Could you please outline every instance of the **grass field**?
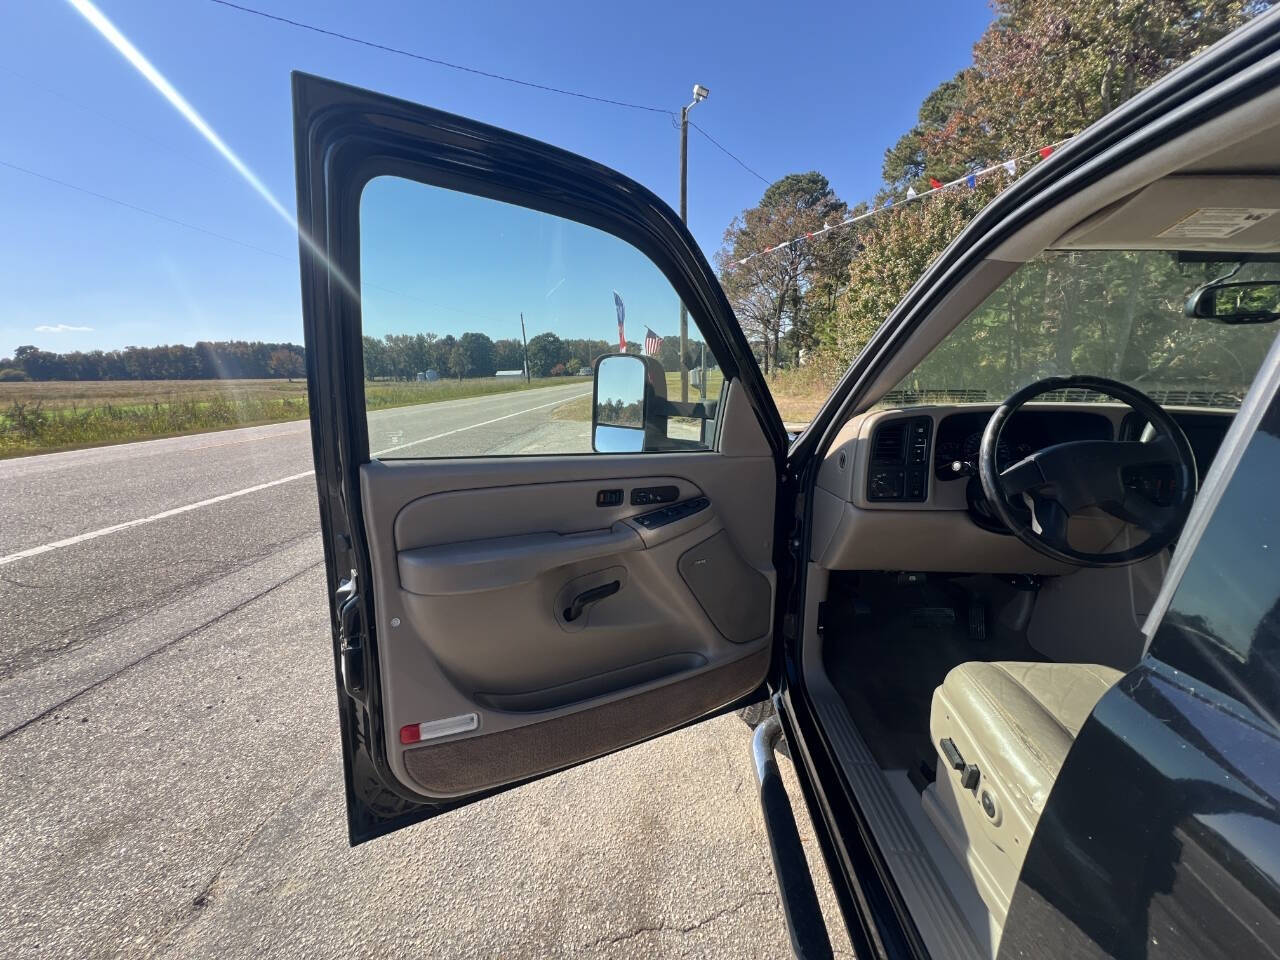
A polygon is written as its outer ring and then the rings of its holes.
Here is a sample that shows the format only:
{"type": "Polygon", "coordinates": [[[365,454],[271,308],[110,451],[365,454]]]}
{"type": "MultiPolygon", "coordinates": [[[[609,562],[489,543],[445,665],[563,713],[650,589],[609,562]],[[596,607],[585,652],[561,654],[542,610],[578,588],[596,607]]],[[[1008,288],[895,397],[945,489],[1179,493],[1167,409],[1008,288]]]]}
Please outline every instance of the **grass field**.
{"type": "MultiPolygon", "coordinates": [[[[305,380],[205,380],[201,381],[65,381],[0,383],[0,458],[302,419],[309,415],[305,380]]],[[[518,380],[483,378],[426,382],[367,382],[366,405],[371,410],[485,395],[566,383],[589,378],[538,378],[528,385],[518,380]]],[[[783,420],[790,424],[808,422],[829,391],[806,368],[781,372],[768,379],[783,420]]],[[[589,396],[551,410],[554,419],[589,421],[591,416],[589,396]]],[[[708,398],[718,398],[722,383],[720,370],[711,370],[708,377],[708,398]]],[[[680,398],[679,373],[667,373],[668,398],[680,398]]],[[[691,385],[690,398],[696,400],[701,393],[691,385]]]]}
{"type": "MultiPolygon", "coordinates": [[[[207,380],[203,381],[65,381],[0,383],[0,458],[302,419],[308,416],[306,381],[266,380],[207,380]]],[[[426,382],[367,382],[366,407],[373,410],[501,393],[573,382],[578,378],[535,379],[530,385],[518,380],[483,378],[426,382]]]]}

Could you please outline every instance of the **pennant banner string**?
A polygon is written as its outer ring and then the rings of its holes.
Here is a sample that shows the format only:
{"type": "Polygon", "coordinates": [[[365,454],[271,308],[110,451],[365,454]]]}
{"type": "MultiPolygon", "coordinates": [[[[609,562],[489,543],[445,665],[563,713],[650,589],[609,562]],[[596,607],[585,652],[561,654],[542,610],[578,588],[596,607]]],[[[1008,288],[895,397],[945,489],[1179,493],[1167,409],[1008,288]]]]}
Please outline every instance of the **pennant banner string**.
{"type": "MultiPolygon", "coordinates": [[[[954,180],[944,183],[935,178],[929,177],[930,189],[920,192],[909,186],[905,197],[899,204],[922,200],[942,191],[964,185],[971,189],[976,187],[978,179],[1000,170],[1012,175],[1016,174],[1018,163],[1035,157],[1046,158],[1072,138],[1068,137],[1055,143],[967,174],[954,180]]],[[[834,224],[825,224],[819,229],[756,252],[733,262],[733,266],[742,266],[757,258],[786,249],[804,240],[811,240],[825,233],[863,221],[892,209],[896,203],[891,196],[881,205],[858,215],[848,217],[834,224]]]]}

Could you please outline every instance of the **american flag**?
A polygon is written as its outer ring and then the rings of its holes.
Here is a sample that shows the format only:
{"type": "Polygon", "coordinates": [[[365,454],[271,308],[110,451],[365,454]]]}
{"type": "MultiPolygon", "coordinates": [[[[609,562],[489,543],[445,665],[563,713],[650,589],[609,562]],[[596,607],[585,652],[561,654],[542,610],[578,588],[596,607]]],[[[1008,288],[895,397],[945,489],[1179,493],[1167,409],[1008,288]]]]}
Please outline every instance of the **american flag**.
{"type": "Polygon", "coordinates": [[[646,327],[646,336],[644,342],[644,353],[648,356],[655,357],[658,355],[662,341],[662,339],[650,329],[646,327]]]}

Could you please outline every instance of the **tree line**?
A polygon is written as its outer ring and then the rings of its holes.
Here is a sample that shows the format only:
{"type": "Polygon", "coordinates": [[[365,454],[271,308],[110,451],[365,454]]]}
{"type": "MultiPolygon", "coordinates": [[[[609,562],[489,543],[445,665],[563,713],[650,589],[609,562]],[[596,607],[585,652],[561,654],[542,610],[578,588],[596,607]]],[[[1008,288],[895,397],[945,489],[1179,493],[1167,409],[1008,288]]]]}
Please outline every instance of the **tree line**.
{"type": "MultiPolygon", "coordinates": [[[[910,192],[924,193],[933,181],[948,182],[1076,134],[1151,83],[1271,5],[1250,0],[996,0],[994,20],[975,45],[972,63],[937,87],[921,103],[916,124],[885,152],[876,208],[894,200],[896,208],[741,264],[744,258],[868,209],[865,204],[850,208],[819,171],[789,174],[767,187],[759,203],[743,212],[728,226],[717,260],[722,283],[765,372],[811,364],[828,383],[841,373],[925,269],[1010,178],[1003,171],[981,178],[973,189],[953,188],[914,203],[900,204],[910,192]]],[[[1081,300],[1082,266],[1068,254],[1023,278],[1010,304],[986,311],[981,335],[1000,341],[994,354],[953,354],[1005,366],[1039,371],[1082,358],[1099,347],[1062,321],[1072,313],[1059,307],[1081,300]],[[1027,335],[1033,322],[1041,323],[1052,355],[1008,361],[1011,338],[1027,335]]],[[[1169,268],[1135,255],[1109,265],[1109,279],[1131,280],[1130,291],[1171,291],[1169,268]]],[[[1136,318],[1130,299],[1093,290],[1094,302],[1112,311],[1111,324],[1093,328],[1115,333],[1117,326],[1137,335],[1168,336],[1136,318]]],[[[1129,344],[1127,356],[1106,358],[1107,368],[1162,363],[1159,343],[1146,350],[1129,344]]],[[[961,364],[936,376],[973,379],[974,370],[961,364]]]]}
{"type": "Polygon", "coordinates": [[[192,346],[180,344],[149,347],[130,346],[120,350],[56,353],[29,345],[19,346],[12,357],[0,357],[0,380],[168,380],[292,378],[305,376],[304,348],[296,344],[253,341],[201,341],[192,346]]]}
{"type": "MultiPolygon", "coordinates": [[[[497,371],[523,371],[525,367],[525,347],[521,340],[513,338],[493,339],[481,332],[466,332],[457,337],[426,332],[414,334],[388,334],[381,338],[365,335],[362,339],[366,379],[415,379],[419,373],[426,375],[431,371],[442,377],[464,378],[493,376],[497,371]]],[[[528,339],[528,370],[532,377],[574,376],[591,367],[598,357],[617,352],[617,344],[601,339],[563,338],[552,332],[543,332],[528,339]]],[[[680,365],[678,337],[667,337],[662,340],[658,356],[668,371],[679,371],[680,365]]],[[[689,341],[688,362],[691,370],[701,362],[702,342],[689,341]]],[[[641,344],[627,340],[627,353],[641,353],[641,344]]],[[[713,365],[711,355],[706,353],[708,365],[713,365]]]]}
{"type": "MultiPolygon", "coordinates": [[[[250,379],[305,377],[305,349],[297,344],[253,341],[201,341],[190,347],[182,344],[59,353],[27,345],[18,347],[12,357],[0,357],[0,381],[29,380],[37,381],[250,379]]],[[[499,370],[524,370],[524,343],[514,338],[494,340],[482,332],[466,332],[459,336],[422,333],[363,337],[365,374],[368,379],[414,380],[419,373],[458,378],[491,377],[499,370]]],[[[592,365],[599,356],[617,351],[617,345],[601,339],[563,338],[546,331],[529,339],[528,345],[529,371],[533,377],[575,376],[592,365]]],[[[678,338],[664,338],[659,355],[667,370],[680,370],[678,338]]],[[[688,356],[690,370],[700,363],[703,343],[690,340],[688,356]]],[[[641,344],[628,340],[628,353],[640,353],[641,344]]]]}

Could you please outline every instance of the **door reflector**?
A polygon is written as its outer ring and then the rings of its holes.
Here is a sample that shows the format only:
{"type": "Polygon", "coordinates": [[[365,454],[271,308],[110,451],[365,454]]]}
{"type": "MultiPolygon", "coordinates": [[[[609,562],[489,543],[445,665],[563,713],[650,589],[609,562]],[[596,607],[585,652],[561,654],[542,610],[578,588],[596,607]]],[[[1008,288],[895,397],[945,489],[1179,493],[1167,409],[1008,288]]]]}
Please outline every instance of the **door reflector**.
{"type": "Polygon", "coordinates": [[[478,716],[475,712],[454,717],[403,726],[400,730],[400,742],[405,745],[417,743],[450,735],[478,729],[478,716]]]}

